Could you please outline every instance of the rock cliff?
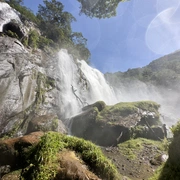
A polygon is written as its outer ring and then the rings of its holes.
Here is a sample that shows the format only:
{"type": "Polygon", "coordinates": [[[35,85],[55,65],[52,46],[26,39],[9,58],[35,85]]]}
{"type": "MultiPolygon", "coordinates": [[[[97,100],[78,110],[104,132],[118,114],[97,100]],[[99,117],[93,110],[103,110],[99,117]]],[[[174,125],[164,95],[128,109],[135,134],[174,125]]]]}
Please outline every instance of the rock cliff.
{"type": "MultiPolygon", "coordinates": [[[[0,5],[1,19],[0,24],[1,28],[0,45],[0,111],[0,134],[3,135],[7,134],[8,135],[15,136],[25,134],[31,130],[29,122],[33,121],[33,123],[39,120],[41,116],[48,117],[52,120],[46,130],[59,130],[65,133],[65,128],[60,120],[58,120],[58,114],[59,104],[57,96],[58,96],[58,92],[55,79],[56,79],[56,70],[55,65],[57,60],[56,55],[52,56],[38,49],[27,48],[20,42],[19,37],[17,38],[9,37],[7,32],[9,27],[12,32],[17,34],[21,32],[22,37],[26,35],[24,29],[26,29],[26,34],[30,28],[24,25],[20,20],[19,15],[16,11],[9,7],[9,5],[1,2],[0,5]],[[12,27],[7,25],[12,22],[16,22],[16,28],[12,29],[12,27]]],[[[41,127],[38,125],[36,130],[41,127]]]]}

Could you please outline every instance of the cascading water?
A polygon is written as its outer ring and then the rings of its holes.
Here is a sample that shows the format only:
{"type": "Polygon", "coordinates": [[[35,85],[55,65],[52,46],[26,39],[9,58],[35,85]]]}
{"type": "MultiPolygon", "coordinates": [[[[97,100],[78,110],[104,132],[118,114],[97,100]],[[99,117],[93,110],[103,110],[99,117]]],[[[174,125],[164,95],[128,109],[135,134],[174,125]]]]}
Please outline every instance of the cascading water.
{"type": "MultiPolygon", "coordinates": [[[[86,106],[86,105],[94,103],[101,100],[105,102],[106,104],[111,105],[123,101],[127,102],[147,100],[152,100],[162,105],[160,111],[162,114],[166,114],[171,109],[166,108],[169,101],[166,102],[164,99],[164,94],[161,90],[156,87],[144,83],[136,80],[130,80],[125,83],[123,82],[117,87],[113,87],[113,88],[109,85],[105,79],[103,74],[99,71],[89,66],[85,61],[73,60],[72,56],[68,54],[67,50],[61,50],[58,55],[58,66],[60,90],[59,100],[61,109],[60,110],[61,118],[64,119],[69,118],[81,112],[82,107],[86,106]]],[[[167,124],[171,124],[166,120],[165,120],[167,124]]],[[[165,98],[169,97],[169,93],[165,98]]]]}
{"type": "Polygon", "coordinates": [[[78,60],[75,62],[72,57],[68,54],[67,50],[61,50],[58,55],[59,55],[59,59],[58,63],[60,84],[60,103],[62,108],[61,109],[61,114],[63,114],[65,119],[66,118],[71,117],[71,116],[76,114],[80,111],[82,107],[100,100],[104,101],[107,104],[113,104],[118,102],[116,98],[115,94],[113,90],[107,83],[102,73],[96,69],[92,68],[91,67],[87,65],[85,61],[80,61],[78,60]]]}

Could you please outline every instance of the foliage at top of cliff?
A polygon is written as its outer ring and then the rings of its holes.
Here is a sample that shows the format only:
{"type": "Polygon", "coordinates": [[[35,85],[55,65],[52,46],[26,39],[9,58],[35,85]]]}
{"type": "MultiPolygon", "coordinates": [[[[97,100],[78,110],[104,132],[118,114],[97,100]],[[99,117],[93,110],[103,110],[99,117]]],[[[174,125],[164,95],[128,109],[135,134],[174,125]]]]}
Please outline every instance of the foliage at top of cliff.
{"type": "MultiPolygon", "coordinates": [[[[29,46],[35,49],[37,48],[44,49],[48,47],[52,47],[54,49],[58,49],[63,48],[67,49],[70,54],[72,54],[74,58],[82,59],[88,62],[90,58],[90,52],[87,48],[87,39],[83,37],[82,32],[73,32],[71,27],[71,23],[76,20],[71,13],[64,11],[64,7],[62,3],[56,0],[49,0],[51,1],[45,0],[43,1],[44,5],[39,5],[37,14],[34,14],[31,10],[26,7],[22,5],[24,0],[5,0],[11,7],[15,9],[21,13],[21,17],[20,17],[23,22],[28,21],[26,20],[33,22],[35,27],[37,28],[30,31],[28,36],[21,39],[19,39],[25,46],[29,46]]],[[[12,36],[12,32],[10,35],[12,36]]]]}
{"type": "Polygon", "coordinates": [[[150,83],[156,86],[168,87],[171,88],[172,86],[176,88],[180,88],[179,84],[180,78],[180,51],[178,51],[171,54],[165,56],[153,61],[148,65],[144,67],[140,68],[130,69],[128,71],[124,72],[109,73],[105,74],[105,75],[107,79],[113,86],[118,87],[123,80],[123,83],[128,82],[135,80],[138,80],[146,83],[150,83]]]}
{"type": "Polygon", "coordinates": [[[77,1],[81,3],[81,7],[80,14],[84,14],[92,18],[93,17],[100,18],[98,19],[105,18],[109,18],[116,15],[116,9],[118,5],[122,0],[79,0],[77,1]]]}

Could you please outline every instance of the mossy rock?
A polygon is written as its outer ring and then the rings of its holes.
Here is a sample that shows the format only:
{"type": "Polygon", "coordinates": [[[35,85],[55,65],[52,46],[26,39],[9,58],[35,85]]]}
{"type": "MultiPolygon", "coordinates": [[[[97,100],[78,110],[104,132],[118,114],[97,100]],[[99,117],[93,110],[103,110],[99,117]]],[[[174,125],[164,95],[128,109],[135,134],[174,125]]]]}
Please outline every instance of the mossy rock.
{"type": "MultiPolygon", "coordinates": [[[[112,106],[107,106],[99,113],[98,120],[105,121],[111,121],[111,123],[118,123],[121,121],[122,124],[125,124],[124,120],[127,120],[132,123],[131,124],[131,126],[137,124],[137,123],[141,124],[145,124],[145,119],[152,127],[152,125],[156,125],[160,124],[159,118],[159,114],[158,110],[160,106],[160,105],[152,101],[138,101],[136,102],[123,102],[116,104],[112,106]],[[134,118],[130,117],[135,114],[134,118]],[[131,121],[134,119],[135,119],[135,121],[131,121]],[[136,117],[140,116],[139,117],[139,118],[136,117]]],[[[128,123],[127,123],[129,127],[130,124],[128,123]]]]}
{"type": "Polygon", "coordinates": [[[93,141],[95,143],[102,146],[114,146],[121,142],[128,140],[132,137],[143,137],[153,139],[157,139],[159,140],[165,138],[161,128],[157,127],[158,124],[160,124],[158,110],[159,106],[157,103],[150,101],[126,102],[119,103],[112,106],[108,106],[103,102],[100,101],[88,106],[83,108],[84,112],[76,116],[71,119],[71,131],[72,135],[93,141]],[[143,130],[140,136],[137,131],[132,135],[132,129],[139,124],[143,127],[147,122],[148,126],[157,125],[149,130],[148,134],[143,130]],[[153,131],[154,133],[150,132],[153,131]]]}
{"type": "Polygon", "coordinates": [[[83,111],[96,107],[97,108],[99,112],[103,110],[106,106],[105,102],[103,101],[98,101],[94,103],[94,104],[86,106],[82,109],[83,111]]]}
{"type": "Polygon", "coordinates": [[[131,137],[135,138],[142,137],[140,138],[145,138],[155,140],[163,140],[165,137],[163,129],[161,126],[157,126],[151,127],[149,128],[148,126],[144,126],[138,125],[140,126],[136,126],[133,128],[131,128],[131,137]]]}
{"type": "MultiPolygon", "coordinates": [[[[112,180],[122,180],[121,175],[117,171],[115,167],[102,153],[99,147],[96,146],[90,142],[85,140],[73,137],[68,136],[53,132],[49,132],[44,135],[41,139],[39,143],[30,150],[26,157],[27,165],[22,174],[22,177],[27,180],[31,179],[57,179],[61,170],[61,167],[58,160],[59,156],[58,154],[66,149],[72,150],[76,153],[78,153],[81,158],[91,169],[103,179],[112,180]]],[[[62,161],[62,163],[66,166],[66,162],[62,161]]],[[[70,171],[67,168],[66,171],[70,171]]],[[[68,179],[73,179],[74,175],[73,177],[68,179]]],[[[77,161],[76,164],[77,166],[77,161]]]]}
{"type": "Polygon", "coordinates": [[[161,155],[159,154],[166,151],[166,150],[162,142],[158,141],[151,140],[143,138],[139,138],[135,139],[131,139],[125,142],[118,144],[119,150],[124,156],[127,156],[127,158],[132,159],[132,160],[138,158],[140,155],[141,157],[141,152],[146,151],[146,148],[150,148],[150,149],[155,151],[151,153],[157,153],[157,155],[161,155]]]}

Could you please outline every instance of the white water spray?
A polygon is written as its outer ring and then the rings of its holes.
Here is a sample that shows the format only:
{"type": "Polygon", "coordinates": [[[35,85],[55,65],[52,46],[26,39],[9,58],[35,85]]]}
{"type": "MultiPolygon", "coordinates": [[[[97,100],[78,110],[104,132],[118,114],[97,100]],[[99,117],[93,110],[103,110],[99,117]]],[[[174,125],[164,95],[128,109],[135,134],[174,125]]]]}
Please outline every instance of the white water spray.
{"type": "Polygon", "coordinates": [[[113,104],[118,102],[118,101],[113,90],[107,83],[102,73],[96,69],[92,68],[91,67],[87,65],[85,61],[80,61],[78,60],[75,62],[72,57],[68,54],[67,50],[61,50],[58,55],[59,57],[58,66],[59,70],[60,88],[60,97],[61,114],[63,114],[65,119],[80,112],[82,107],[86,106],[86,105],[94,103],[101,100],[105,102],[107,104],[113,104]]]}

